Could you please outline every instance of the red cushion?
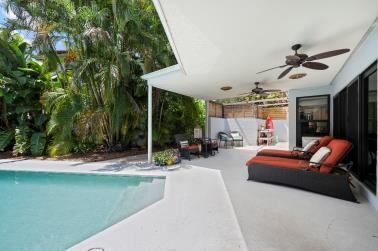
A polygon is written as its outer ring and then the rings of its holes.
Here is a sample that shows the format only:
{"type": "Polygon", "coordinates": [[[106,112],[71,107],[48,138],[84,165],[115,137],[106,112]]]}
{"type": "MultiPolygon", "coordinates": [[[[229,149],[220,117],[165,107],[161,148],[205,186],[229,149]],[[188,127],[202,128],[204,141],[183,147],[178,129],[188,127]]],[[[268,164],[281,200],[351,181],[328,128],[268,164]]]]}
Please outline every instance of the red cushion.
{"type": "Polygon", "coordinates": [[[328,173],[331,172],[334,167],[335,166],[340,162],[349,151],[352,147],[352,143],[346,140],[337,139],[333,139],[327,146],[331,151],[330,155],[324,160],[324,164],[326,164],[320,167],[320,172],[324,173],[328,173]]]}
{"type": "Polygon", "coordinates": [[[260,150],[257,154],[257,156],[271,156],[287,158],[293,158],[298,157],[302,155],[303,155],[303,153],[298,151],[279,150],[274,149],[262,149],[264,150],[260,150]]]}
{"type": "Polygon", "coordinates": [[[308,162],[303,160],[291,159],[275,157],[267,156],[255,156],[246,163],[247,167],[248,166],[252,164],[261,164],[271,166],[287,168],[298,169],[307,169],[309,166],[308,162]]]}
{"type": "Polygon", "coordinates": [[[333,138],[329,136],[325,136],[319,139],[319,143],[310,148],[308,152],[310,152],[312,154],[316,153],[321,147],[326,146],[333,140],[333,138]]]}
{"type": "Polygon", "coordinates": [[[180,148],[183,150],[194,151],[195,151],[199,150],[198,145],[191,145],[189,146],[180,148]]]}

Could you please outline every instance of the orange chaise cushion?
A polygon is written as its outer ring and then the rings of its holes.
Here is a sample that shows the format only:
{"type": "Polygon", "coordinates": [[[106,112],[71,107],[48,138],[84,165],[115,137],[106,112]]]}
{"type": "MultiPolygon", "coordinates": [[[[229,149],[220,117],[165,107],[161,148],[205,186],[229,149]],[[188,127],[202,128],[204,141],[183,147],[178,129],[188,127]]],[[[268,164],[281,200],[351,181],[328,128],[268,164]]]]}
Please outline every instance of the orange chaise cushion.
{"type": "Polygon", "coordinates": [[[307,169],[309,166],[308,162],[302,160],[292,159],[283,158],[267,156],[255,156],[246,163],[247,166],[250,166],[252,164],[261,164],[269,166],[273,166],[278,167],[296,169],[307,169]]]}
{"type": "Polygon", "coordinates": [[[283,150],[271,149],[263,149],[258,152],[258,156],[260,154],[263,156],[273,156],[287,158],[299,157],[300,156],[304,154],[302,152],[294,151],[283,150]]]}
{"type": "Polygon", "coordinates": [[[352,143],[346,140],[337,139],[333,139],[327,146],[331,151],[330,155],[325,159],[323,163],[326,164],[320,167],[320,172],[325,173],[330,173],[334,167],[335,166],[339,164],[339,163],[349,151],[352,147],[352,143]]]}

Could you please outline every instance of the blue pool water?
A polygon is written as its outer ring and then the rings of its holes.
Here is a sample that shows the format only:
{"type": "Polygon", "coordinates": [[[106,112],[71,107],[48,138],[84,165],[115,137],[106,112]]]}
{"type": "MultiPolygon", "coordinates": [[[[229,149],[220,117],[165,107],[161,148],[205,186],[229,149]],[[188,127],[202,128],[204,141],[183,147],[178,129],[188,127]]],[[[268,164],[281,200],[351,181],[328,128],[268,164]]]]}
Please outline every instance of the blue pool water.
{"type": "Polygon", "coordinates": [[[116,223],[147,206],[163,198],[165,179],[159,178],[132,176],[117,176],[86,174],[68,174],[56,173],[0,171],[0,250],[21,251],[47,250],[51,251],[64,250],[100,231],[116,223]]]}

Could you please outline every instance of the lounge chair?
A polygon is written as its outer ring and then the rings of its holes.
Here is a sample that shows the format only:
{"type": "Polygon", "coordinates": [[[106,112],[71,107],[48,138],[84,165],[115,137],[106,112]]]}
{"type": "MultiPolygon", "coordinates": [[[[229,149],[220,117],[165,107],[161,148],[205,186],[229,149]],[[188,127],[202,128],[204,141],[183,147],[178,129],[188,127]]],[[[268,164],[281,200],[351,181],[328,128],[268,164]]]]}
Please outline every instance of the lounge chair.
{"type": "Polygon", "coordinates": [[[229,145],[233,146],[234,144],[233,138],[228,134],[224,132],[219,132],[218,134],[218,138],[220,142],[221,145],[221,142],[224,142],[224,147],[227,148],[228,148],[228,144],[229,145]]]}
{"type": "Polygon", "coordinates": [[[191,160],[191,155],[193,154],[197,156],[198,158],[200,155],[200,153],[199,148],[197,144],[190,144],[188,138],[185,134],[176,134],[175,136],[175,140],[181,157],[186,159],[191,160]]]}
{"type": "MultiPolygon", "coordinates": [[[[309,146],[309,145],[305,146],[305,148],[300,148],[294,147],[292,151],[288,150],[266,149],[263,149],[257,152],[257,156],[268,156],[285,158],[300,159],[310,159],[312,155],[318,151],[321,147],[326,146],[329,144],[329,143],[333,138],[329,136],[325,136],[317,140],[314,145],[309,146]]],[[[311,144],[312,142],[308,143],[311,144]]]]}
{"type": "Polygon", "coordinates": [[[349,171],[353,163],[343,164],[339,164],[352,148],[352,144],[347,140],[333,139],[327,146],[331,153],[320,163],[298,159],[294,159],[265,156],[255,156],[246,163],[248,167],[249,180],[289,186],[349,201],[357,202],[350,188],[350,178],[349,171]],[[310,166],[315,163],[318,166],[310,166]]]}
{"type": "Polygon", "coordinates": [[[237,131],[233,131],[229,134],[232,138],[234,143],[237,142],[241,142],[241,146],[243,146],[243,138],[241,134],[237,131]]]}

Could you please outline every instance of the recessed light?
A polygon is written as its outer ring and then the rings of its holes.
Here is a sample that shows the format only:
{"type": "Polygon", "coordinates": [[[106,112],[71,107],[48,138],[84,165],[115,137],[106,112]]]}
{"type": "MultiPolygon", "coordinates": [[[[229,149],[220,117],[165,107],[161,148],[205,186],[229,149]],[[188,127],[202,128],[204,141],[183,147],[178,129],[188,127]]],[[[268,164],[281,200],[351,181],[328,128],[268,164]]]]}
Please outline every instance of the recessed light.
{"type": "Polygon", "coordinates": [[[304,73],[297,73],[299,74],[294,74],[289,76],[290,79],[299,79],[304,77],[308,74],[304,73]]]}
{"type": "Polygon", "coordinates": [[[221,90],[226,91],[230,90],[233,88],[230,86],[224,86],[220,88],[221,90]]]}

